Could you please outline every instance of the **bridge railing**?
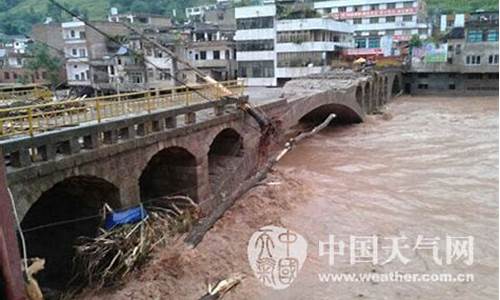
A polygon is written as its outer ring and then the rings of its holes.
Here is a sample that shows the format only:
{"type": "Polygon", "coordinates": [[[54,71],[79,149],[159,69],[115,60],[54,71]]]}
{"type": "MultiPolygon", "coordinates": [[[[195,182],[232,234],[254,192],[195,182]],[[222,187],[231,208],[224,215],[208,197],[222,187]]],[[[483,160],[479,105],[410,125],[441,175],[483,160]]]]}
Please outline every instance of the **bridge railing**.
{"type": "Polygon", "coordinates": [[[152,112],[158,110],[190,105],[206,101],[222,99],[224,92],[219,83],[235,95],[242,95],[244,91],[243,82],[234,80],[212,84],[203,84],[192,86],[182,86],[178,87],[98,97],[81,100],[70,100],[33,105],[0,109],[0,137],[8,137],[22,135],[34,136],[35,134],[60,128],[76,126],[82,123],[99,123],[107,119],[152,112]]]}

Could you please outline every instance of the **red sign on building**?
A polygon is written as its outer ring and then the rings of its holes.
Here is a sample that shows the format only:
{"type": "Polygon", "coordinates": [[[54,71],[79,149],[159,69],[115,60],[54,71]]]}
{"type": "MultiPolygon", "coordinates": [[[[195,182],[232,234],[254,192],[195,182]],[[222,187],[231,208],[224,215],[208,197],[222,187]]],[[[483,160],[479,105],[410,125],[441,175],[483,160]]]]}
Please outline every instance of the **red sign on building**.
{"type": "Polygon", "coordinates": [[[365,11],[349,12],[331,13],[330,16],[335,19],[343,20],[344,19],[348,19],[368,17],[394,16],[399,15],[412,15],[418,13],[418,8],[414,7],[410,7],[408,8],[400,8],[380,10],[373,10],[365,11]]]}
{"type": "Polygon", "coordinates": [[[345,55],[350,56],[376,56],[383,55],[383,50],[380,48],[355,48],[353,49],[348,49],[345,51],[345,55]]]}

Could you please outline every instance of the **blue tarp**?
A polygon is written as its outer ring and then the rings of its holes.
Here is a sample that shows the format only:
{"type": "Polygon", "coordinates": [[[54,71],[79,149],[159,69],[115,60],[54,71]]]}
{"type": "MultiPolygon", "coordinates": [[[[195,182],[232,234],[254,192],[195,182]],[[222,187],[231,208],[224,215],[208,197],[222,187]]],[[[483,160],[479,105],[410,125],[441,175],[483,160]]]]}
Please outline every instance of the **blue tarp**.
{"type": "Polygon", "coordinates": [[[104,227],[108,230],[120,225],[137,223],[138,222],[145,219],[147,217],[147,213],[142,205],[119,212],[115,212],[107,214],[104,227]]]}

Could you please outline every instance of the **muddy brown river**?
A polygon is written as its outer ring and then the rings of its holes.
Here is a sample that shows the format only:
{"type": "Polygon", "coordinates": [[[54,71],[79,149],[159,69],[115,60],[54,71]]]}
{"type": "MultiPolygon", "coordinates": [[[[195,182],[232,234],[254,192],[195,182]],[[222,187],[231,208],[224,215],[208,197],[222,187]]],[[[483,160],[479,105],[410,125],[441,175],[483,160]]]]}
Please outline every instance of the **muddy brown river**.
{"type": "Polygon", "coordinates": [[[246,276],[240,285],[227,294],[226,299],[498,299],[498,97],[467,98],[403,97],[388,105],[386,115],[370,116],[364,124],[329,128],[299,145],[281,161],[276,172],[266,181],[273,184],[257,187],[242,198],[206,236],[202,243],[194,250],[187,250],[180,242],[156,253],[153,260],[120,288],[87,295],[86,299],[199,299],[206,291],[206,284],[239,272],[246,276]],[[307,241],[307,259],[290,287],[280,290],[264,287],[254,275],[247,259],[247,243],[254,232],[265,225],[281,226],[301,234],[307,241]],[[432,281],[383,282],[379,280],[324,282],[319,277],[328,274],[377,274],[381,276],[389,273],[441,276],[452,276],[454,282],[432,281]],[[351,240],[359,240],[377,240],[370,253],[377,249],[378,262],[352,262],[357,244],[350,244],[351,240]],[[345,253],[335,255],[334,265],[329,264],[329,255],[320,255],[319,242],[327,242],[330,234],[346,244],[345,253]],[[388,259],[395,247],[391,244],[394,237],[400,238],[400,257],[388,259]],[[455,279],[468,275],[468,281],[455,279]]]}

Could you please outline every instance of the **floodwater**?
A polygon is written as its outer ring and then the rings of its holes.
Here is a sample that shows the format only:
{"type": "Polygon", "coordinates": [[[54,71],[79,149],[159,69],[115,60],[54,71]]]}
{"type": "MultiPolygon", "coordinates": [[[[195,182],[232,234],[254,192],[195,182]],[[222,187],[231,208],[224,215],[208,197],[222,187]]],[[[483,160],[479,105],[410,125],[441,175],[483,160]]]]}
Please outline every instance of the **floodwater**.
{"type": "Polygon", "coordinates": [[[206,290],[206,284],[239,272],[247,277],[223,299],[493,299],[498,297],[498,97],[471,98],[403,97],[388,105],[386,115],[370,116],[364,124],[329,128],[299,145],[283,159],[267,181],[274,184],[258,186],[242,198],[206,236],[202,243],[194,250],[185,250],[181,243],[157,252],[149,265],[132,277],[125,286],[87,297],[94,299],[199,299],[206,290]],[[262,286],[254,276],[247,260],[247,243],[253,233],[264,225],[276,225],[298,232],[308,241],[307,259],[293,284],[285,290],[275,290],[262,286]],[[341,274],[385,274],[392,272],[407,274],[473,274],[473,282],[379,282],[373,279],[366,282],[320,282],[318,274],[332,273],[341,274]],[[352,261],[350,240],[376,236],[378,263],[352,261]],[[337,254],[332,267],[327,255],[319,256],[318,241],[328,241],[329,234],[348,245],[343,255],[337,254]],[[447,262],[446,245],[461,240],[465,250],[447,262]],[[398,248],[407,261],[398,256],[386,263],[391,251],[390,237],[401,237],[398,248]]]}

